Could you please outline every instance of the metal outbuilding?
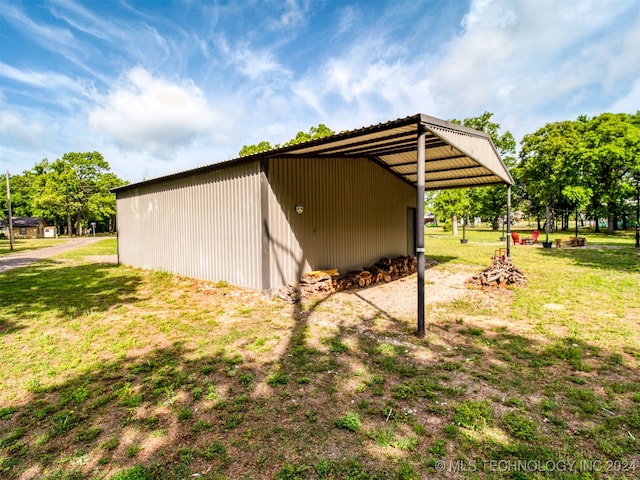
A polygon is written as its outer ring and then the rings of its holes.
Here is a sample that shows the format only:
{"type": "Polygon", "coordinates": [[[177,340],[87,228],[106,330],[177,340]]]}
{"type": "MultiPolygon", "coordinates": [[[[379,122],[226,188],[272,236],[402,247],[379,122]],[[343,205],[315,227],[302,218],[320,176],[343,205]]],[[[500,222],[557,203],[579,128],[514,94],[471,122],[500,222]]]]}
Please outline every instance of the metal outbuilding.
{"type": "Polygon", "coordinates": [[[424,189],[433,190],[503,184],[512,185],[513,180],[487,134],[422,114],[409,117],[187,171],[117,188],[118,252],[119,263],[213,281],[224,280],[232,284],[271,293],[280,287],[298,279],[306,271],[322,269],[350,270],[371,264],[383,256],[418,255],[418,334],[424,334],[424,214],[423,209],[424,189]]]}

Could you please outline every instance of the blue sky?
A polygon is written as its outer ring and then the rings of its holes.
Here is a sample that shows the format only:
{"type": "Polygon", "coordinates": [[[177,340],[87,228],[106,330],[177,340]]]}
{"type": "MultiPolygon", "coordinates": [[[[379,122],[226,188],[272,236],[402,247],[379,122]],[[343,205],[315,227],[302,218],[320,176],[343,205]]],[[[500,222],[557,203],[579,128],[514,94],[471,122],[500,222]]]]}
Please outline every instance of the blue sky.
{"type": "Polygon", "coordinates": [[[320,0],[142,1],[0,0],[0,169],[19,174],[44,158],[54,161],[68,151],[100,151],[121,179],[136,181],[237,157],[241,146],[267,140],[274,144],[290,139],[298,132],[323,122],[335,131],[358,128],[418,113],[449,119],[476,116],[490,110],[504,130],[510,130],[518,140],[549,122],[610,111],[634,113],[640,109],[640,0],[378,0],[358,1],[320,0]]]}

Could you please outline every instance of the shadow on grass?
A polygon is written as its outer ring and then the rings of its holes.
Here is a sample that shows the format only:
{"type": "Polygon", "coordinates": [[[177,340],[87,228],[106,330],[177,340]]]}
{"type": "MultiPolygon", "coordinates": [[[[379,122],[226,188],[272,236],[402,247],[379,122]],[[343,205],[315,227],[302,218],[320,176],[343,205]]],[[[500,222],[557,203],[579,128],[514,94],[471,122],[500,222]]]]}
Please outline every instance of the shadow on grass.
{"type": "MultiPolygon", "coordinates": [[[[449,256],[443,255],[434,255],[430,253],[428,255],[428,259],[430,259],[434,260],[440,264],[452,261],[458,259],[458,257],[449,256]]],[[[426,267],[431,269],[431,266],[426,267]]]]}
{"type": "Polygon", "coordinates": [[[563,248],[541,249],[543,255],[566,258],[581,266],[592,268],[608,270],[616,270],[631,273],[640,273],[640,249],[630,248],[599,248],[567,247],[563,248]]]}
{"type": "Polygon", "coordinates": [[[130,270],[122,269],[116,265],[94,263],[61,267],[58,263],[50,260],[44,260],[35,265],[9,271],[0,275],[0,309],[17,320],[4,320],[14,324],[14,328],[19,325],[18,321],[56,312],[71,319],[93,311],[104,311],[114,305],[137,301],[136,291],[141,279],[130,270]]]}
{"type": "MultiPolygon", "coordinates": [[[[242,349],[202,356],[179,343],[132,357],[116,359],[54,387],[33,388],[23,404],[0,408],[0,473],[8,478],[47,478],[61,480],[105,478],[126,469],[128,479],[238,478],[314,479],[451,478],[441,475],[437,461],[476,461],[591,459],[630,459],[639,443],[627,434],[640,428],[640,384],[637,368],[629,367],[629,361],[640,361],[637,351],[628,351],[631,360],[569,337],[545,344],[507,329],[490,330],[480,321],[431,323],[426,340],[417,339],[402,322],[385,313],[384,306],[368,305],[374,312],[351,325],[337,317],[327,337],[310,339],[312,329],[324,332],[322,312],[326,299],[293,307],[294,322],[274,363],[263,364],[242,349]],[[383,333],[373,327],[379,317],[389,326],[383,333]],[[493,436],[482,433],[492,427],[493,436]]],[[[21,286],[43,288],[36,278],[51,273],[54,277],[83,284],[76,304],[103,309],[108,302],[99,301],[97,284],[106,284],[110,302],[134,301],[138,277],[118,281],[116,266],[80,265],[76,273],[61,268],[60,277],[45,268],[22,272],[21,286]]],[[[34,316],[46,305],[53,309],[56,297],[50,292],[40,304],[33,297],[19,305],[27,310],[35,303],[34,316]]],[[[509,471],[485,472],[488,478],[514,478],[509,471]]],[[[554,478],[576,478],[573,472],[554,472],[554,478]]],[[[71,285],[62,288],[67,295],[74,290],[71,285]]]]}
{"type": "MultiPolygon", "coordinates": [[[[96,371],[78,376],[58,386],[32,389],[29,400],[19,406],[0,409],[0,471],[11,479],[20,477],[61,479],[102,478],[124,470],[135,479],[224,478],[284,478],[307,479],[340,478],[415,478],[438,474],[437,459],[449,458],[438,442],[455,446],[450,461],[559,461],[563,459],[629,459],[639,444],[626,433],[640,429],[640,409],[629,404],[629,397],[640,390],[637,370],[628,367],[623,357],[569,338],[544,345],[507,331],[489,333],[478,325],[443,324],[430,330],[442,329],[448,335],[427,349],[409,334],[377,335],[369,331],[358,331],[356,344],[351,343],[355,332],[342,328],[326,339],[327,352],[309,346],[307,334],[312,315],[323,302],[318,302],[303,311],[292,331],[289,345],[276,364],[263,367],[245,363],[238,352],[197,357],[180,343],[139,356],[108,362],[96,371]],[[359,363],[367,375],[360,379],[362,388],[348,388],[348,383],[359,377],[352,364],[359,363]],[[486,427],[503,433],[497,436],[481,435],[486,427]],[[415,355],[417,347],[434,356],[430,359],[415,355]],[[478,414],[474,408],[484,406],[478,414]]],[[[505,471],[490,478],[513,478],[505,471]]]]}
{"type": "Polygon", "coordinates": [[[299,339],[304,329],[295,328],[293,343],[276,371],[266,375],[257,369],[244,365],[240,357],[219,355],[190,359],[191,352],[180,345],[158,350],[138,358],[109,362],[97,371],[76,377],[60,386],[33,390],[29,402],[18,407],[0,409],[0,471],[12,478],[20,477],[61,479],[102,478],[123,470],[130,474],[121,478],[151,479],[216,478],[395,478],[396,465],[382,457],[372,456],[357,433],[340,429],[335,423],[343,411],[335,403],[340,395],[335,389],[336,369],[343,368],[340,361],[310,349],[299,339]],[[324,400],[305,403],[305,392],[313,396],[322,394],[324,400]],[[354,477],[343,477],[346,470],[359,473],[354,477]]]}
{"type": "Polygon", "coordinates": [[[8,335],[25,327],[15,322],[0,318],[0,336],[8,335]]]}

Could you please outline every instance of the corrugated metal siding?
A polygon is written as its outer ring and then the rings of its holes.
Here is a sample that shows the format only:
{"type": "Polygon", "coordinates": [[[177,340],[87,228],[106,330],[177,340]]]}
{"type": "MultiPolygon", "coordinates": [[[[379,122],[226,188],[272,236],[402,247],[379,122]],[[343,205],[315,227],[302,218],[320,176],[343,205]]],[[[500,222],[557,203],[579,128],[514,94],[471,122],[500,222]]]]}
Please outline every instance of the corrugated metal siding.
{"type": "Polygon", "coordinates": [[[407,207],[415,207],[415,189],[395,177],[375,163],[365,158],[332,158],[288,159],[270,159],[268,163],[269,191],[269,210],[270,280],[272,289],[297,280],[302,272],[319,269],[337,268],[342,272],[372,264],[382,256],[405,255],[412,252],[407,252],[407,207]],[[303,203],[304,212],[301,216],[295,213],[295,203],[303,203]]]}
{"type": "Polygon", "coordinates": [[[217,281],[223,280],[235,285],[258,289],[262,288],[261,270],[262,266],[261,243],[260,176],[258,161],[123,191],[117,194],[119,242],[119,259],[121,263],[143,268],[165,271],[195,278],[217,281]]]}

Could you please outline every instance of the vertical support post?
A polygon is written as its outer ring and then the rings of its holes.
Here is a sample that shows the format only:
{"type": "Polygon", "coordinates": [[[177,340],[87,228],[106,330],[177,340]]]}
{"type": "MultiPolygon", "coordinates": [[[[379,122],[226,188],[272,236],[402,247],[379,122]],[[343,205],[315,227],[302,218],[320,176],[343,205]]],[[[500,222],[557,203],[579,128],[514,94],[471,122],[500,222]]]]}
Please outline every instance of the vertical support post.
{"type": "Polygon", "coordinates": [[[421,338],[425,336],[425,309],[424,286],[425,257],[424,238],[424,202],[425,180],[425,145],[426,135],[424,127],[420,124],[417,141],[417,178],[416,201],[416,245],[417,267],[417,336],[421,338]]]}
{"type": "Polygon", "coordinates": [[[12,224],[12,211],[11,202],[10,187],[9,176],[9,172],[7,169],[6,176],[6,190],[7,194],[8,212],[8,228],[10,243],[10,251],[13,251],[14,247],[13,225],[12,224]]]}
{"type": "Polygon", "coordinates": [[[640,248],[640,178],[636,180],[636,215],[635,236],[635,248],[640,248]]]}
{"type": "Polygon", "coordinates": [[[545,208],[545,227],[546,239],[546,243],[549,244],[549,232],[550,228],[549,225],[550,221],[549,214],[549,205],[547,204],[545,208]]]}
{"type": "Polygon", "coordinates": [[[508,185],[507,190],[507,219],[506,217],[507,227],[506,241],[507,251],[507,257],[511,257],[511,227],[510,229],[511,223],[511,185],[508,185]]]}
{"type": "Polygon", "coordinates": [[[269,227],[270,216],[269,215],[269,181],[268,160],[262,155],[260,161],[260,204],[262,222],[261,245],[261,287],[263,292],[267,292],[271,296],[271,237],[269,227]]]}

